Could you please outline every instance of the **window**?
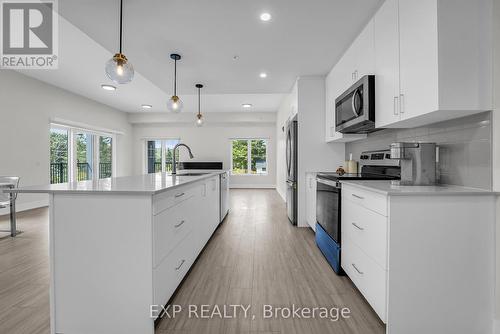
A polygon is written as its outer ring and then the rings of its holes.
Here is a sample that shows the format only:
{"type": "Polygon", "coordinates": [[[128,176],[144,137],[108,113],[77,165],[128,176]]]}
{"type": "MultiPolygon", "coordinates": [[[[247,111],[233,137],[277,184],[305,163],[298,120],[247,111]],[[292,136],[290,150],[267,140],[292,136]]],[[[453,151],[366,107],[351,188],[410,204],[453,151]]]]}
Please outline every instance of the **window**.
{"type": "Polygon", "coordinates": [[[114,139],[113,135],[102,133],[98,133],[91,130],[84,130],[58,125],[51,125],[50,134],[50,184],[78,181],[91,180],[97,178],[107,178],[112,177],[114,164],[113,145],[114,139]]]}
{"type": "MultiPolygon", "coordinates": [[[[165,140],[148,140],[146,143],[146,158],[147,160],[146,165],[147,173],[168,172],[172,172],[173,160],[173,150],[175,146],[180,142],[180,139],[169,139],[165,140]]],[[[179,162],[179,153],[177,150],[176,159],[179,162]]]]}
{"type": "Polygon", "coordinates": [[[231,157],[232,165],[231,172],[235,175],[267,175],[267,141],[264,139],[234,139],[231,143],[231,157]]]}

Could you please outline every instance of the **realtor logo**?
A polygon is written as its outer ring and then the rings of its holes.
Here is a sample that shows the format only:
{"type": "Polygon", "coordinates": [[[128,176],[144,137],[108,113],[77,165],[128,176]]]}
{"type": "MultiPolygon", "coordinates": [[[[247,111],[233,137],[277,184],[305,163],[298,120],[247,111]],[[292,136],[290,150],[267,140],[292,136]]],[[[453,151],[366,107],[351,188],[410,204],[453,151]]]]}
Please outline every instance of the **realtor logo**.
{"type": "Polygon", "coordinates": [[[1,30],[1,58],[0,67],[12,69],[56,69],[58,64],[57,57],[58,48],[57,37],[57,4],[56,0],[0,0],[1,5],[0,16],[2,19],[1,30]]]}

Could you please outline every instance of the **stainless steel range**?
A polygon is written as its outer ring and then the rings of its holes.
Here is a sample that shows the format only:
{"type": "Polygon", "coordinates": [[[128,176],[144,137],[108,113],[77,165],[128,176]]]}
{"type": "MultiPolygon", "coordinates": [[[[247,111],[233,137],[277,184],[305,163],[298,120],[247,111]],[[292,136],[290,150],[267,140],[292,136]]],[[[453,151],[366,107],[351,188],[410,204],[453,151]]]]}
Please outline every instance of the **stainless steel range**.
{"type": "Polygon", "coordinates": [[[360,157],[360,162],[361,168],[360,173],[350,174],[326,173],[317,173],[316,211],[316,243],[336,273],[341,274],[342,270],[340,265],[341,259],[341,180],[399,180],[401,175],[400,161],[391,159],[391,150],[380,150],[363,152],[360,157]]]}

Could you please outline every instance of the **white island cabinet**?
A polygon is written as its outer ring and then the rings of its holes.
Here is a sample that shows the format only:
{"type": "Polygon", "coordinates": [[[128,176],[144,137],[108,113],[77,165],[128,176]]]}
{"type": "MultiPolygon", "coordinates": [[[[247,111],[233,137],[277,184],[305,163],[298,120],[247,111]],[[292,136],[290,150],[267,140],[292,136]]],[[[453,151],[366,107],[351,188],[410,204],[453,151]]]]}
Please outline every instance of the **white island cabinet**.
{"type": "Polygon", "coordinates": [[[166,304],[219,224],[219,173],[215,172],[197,176],[173,176],[162,173],[47,186],[22,188],[17,192],[49,192],[50,201],[51,333],[76,334],[90,333],[97,334],[121,334],[154,333],[155,310],[166,304]]]}
{"type": "Polygon", "coordinates": [[[387,334],[404,334],[438,333],[442,334],[471,333],[483,334],[492,333],[492,316],[494,308],[494,268],[495,194],[489,191],[453,186],[419,187],[403,186],[392,186],[390,181],[344,181],[342,185],[342,214],[341,227],[342,267],[387,327],[387,334]]]}

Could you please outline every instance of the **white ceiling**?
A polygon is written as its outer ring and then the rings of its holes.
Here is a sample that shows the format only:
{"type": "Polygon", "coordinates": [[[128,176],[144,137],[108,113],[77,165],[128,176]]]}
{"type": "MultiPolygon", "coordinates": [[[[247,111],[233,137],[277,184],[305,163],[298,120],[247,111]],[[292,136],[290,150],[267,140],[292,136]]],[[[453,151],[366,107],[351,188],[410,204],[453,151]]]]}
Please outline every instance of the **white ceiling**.
{"type": "Polygon", "coordinates": [[[29,75],[125,111],[134,112],[140,111],[139,106],[144,103],[154,105],[153,111],[166,111],[165,101],[172,92],[173,62],[169,57],[169,53],[180,53],[183,58],[178,64],[178,94],[185,103],[186,111],[195,112],[197,107],[194,84],[204,83],[202,112],[241,111],[241,103],[252,103],[255,111],[276,111],[285,93],[289,92],[296,78],[302,75],[324,75],[330,70],[383,0],[134,0],[124,0],[124,52],[135,67],[136,76],[131,84],[119,86],[117,92],[104,92],[99,84],[109,82],[104,75],[104,63],[118,48],[119,0],[60,0],[59,11],[64,18],[60,24],[60,68],[56,71],[24,71],[29,75]],[[271,22],[260,22],[259,15],[266,10],[273,15],[271,22]],[[261,71],[269,73],[266,79],[258,78],[261,71]]]}

